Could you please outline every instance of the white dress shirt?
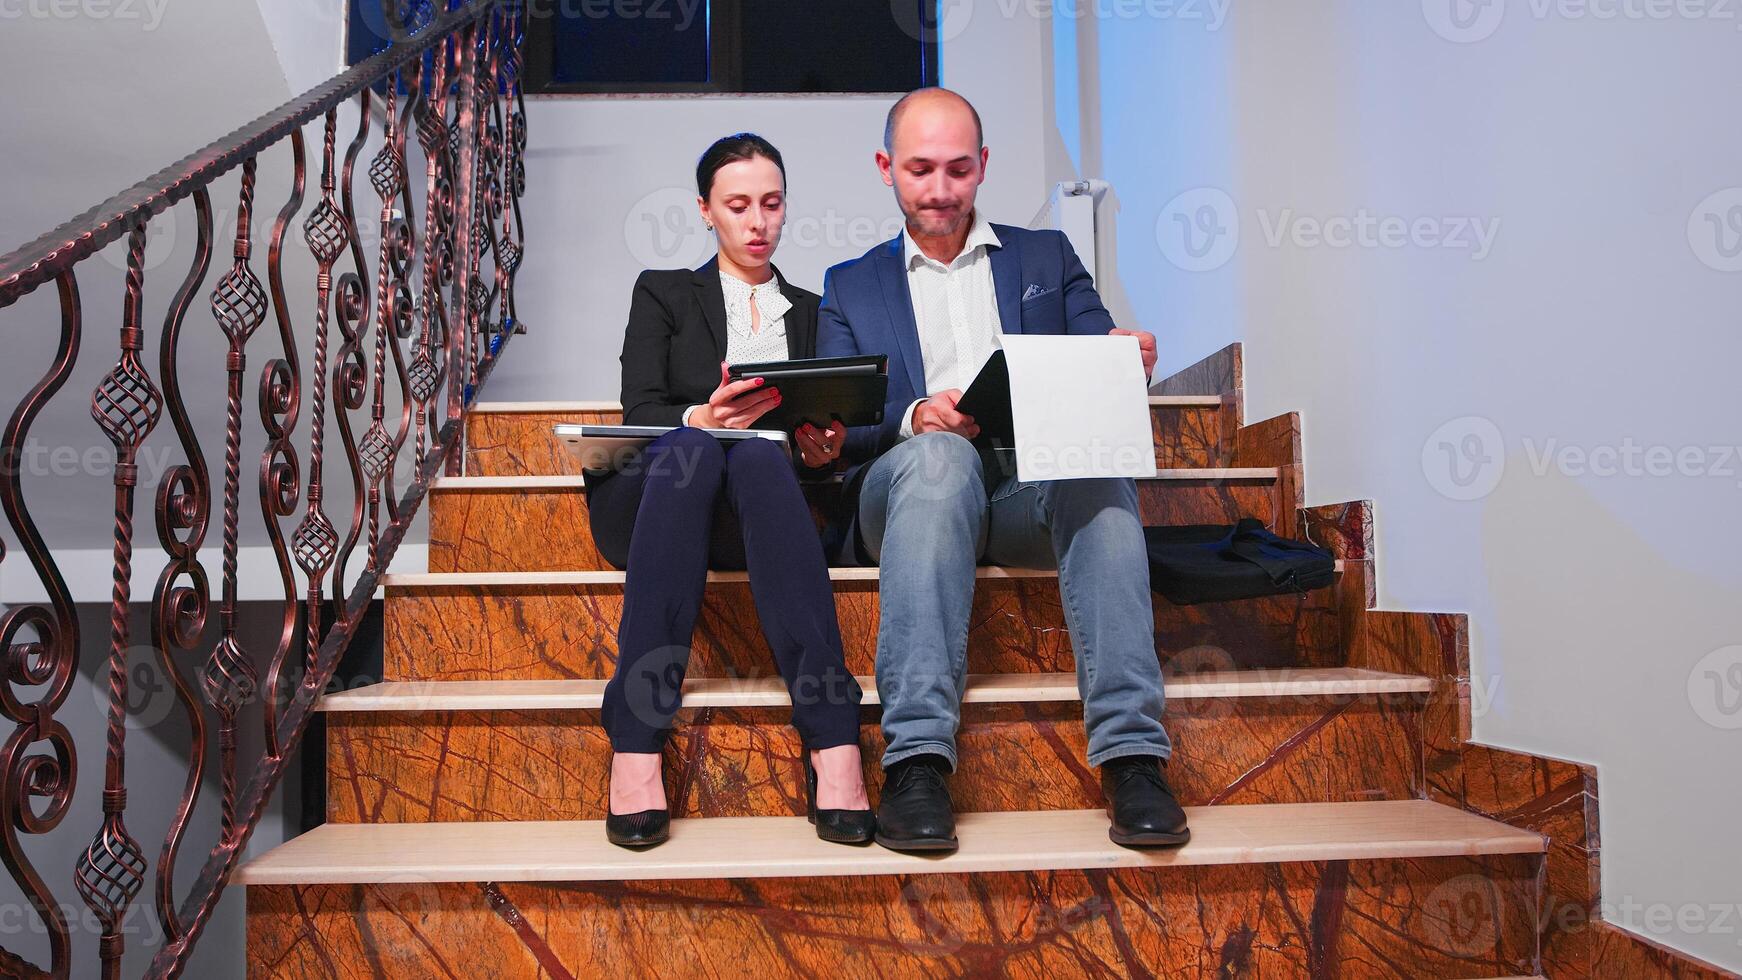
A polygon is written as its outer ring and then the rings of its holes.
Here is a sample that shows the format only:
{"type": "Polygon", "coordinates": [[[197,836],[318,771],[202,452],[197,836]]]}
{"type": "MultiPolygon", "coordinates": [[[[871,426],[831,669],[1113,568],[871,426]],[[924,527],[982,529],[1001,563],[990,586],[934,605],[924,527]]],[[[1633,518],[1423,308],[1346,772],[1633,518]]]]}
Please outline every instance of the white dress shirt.
{"type": "MultiPolygon", "coordinates": [[[[903,231],[905,268],[920,345],[927,396],[950,389],[966,390],[992,353],[999,348],[1002,330],[989,251],[1002,245],[991,225],[976,209],[962,253],[946,264],[923,254],[907,231],[903,231]]],[[[899,430],[901,439],[913,436],[913,411],[923,398],[908,407],[899,430]]]]}
{"type": "MultiPolygon", "coordinates": [[[[752,285],[721,270],[720,275],[727,317],[727,348],[725,360],[731,364],[788,360],[789,352],[784,317],[793,305],[781,291],[778,277],[770,278],[766,283],[752,285]],[[760,315],[760,328],[754,328],[753,306],[760,315]]],[[[683,424],[688,425],[691,414],[702,406],[696,405],[686,409],[682,417],[683,424]]]]}

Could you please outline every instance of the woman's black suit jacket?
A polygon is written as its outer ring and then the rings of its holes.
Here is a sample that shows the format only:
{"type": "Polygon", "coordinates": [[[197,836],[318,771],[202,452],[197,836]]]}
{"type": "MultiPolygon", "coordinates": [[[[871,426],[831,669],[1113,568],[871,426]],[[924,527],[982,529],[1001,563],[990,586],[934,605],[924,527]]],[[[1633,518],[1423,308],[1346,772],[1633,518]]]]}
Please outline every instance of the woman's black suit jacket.
{"type": "MultiPolygon", "coordinates": [[[[726,357],[729,334],[717,257],[696,270],[651,270],[643,272],[636,283],[621,358],[624,425],[680,426],[687,407],[706,403],[721,382],[720,364],[726,357]]],[[[785,318],[789,360],[814,357],[820,296],[789,284],[775,268],[781,291],[792,305],[785,318]]]]}

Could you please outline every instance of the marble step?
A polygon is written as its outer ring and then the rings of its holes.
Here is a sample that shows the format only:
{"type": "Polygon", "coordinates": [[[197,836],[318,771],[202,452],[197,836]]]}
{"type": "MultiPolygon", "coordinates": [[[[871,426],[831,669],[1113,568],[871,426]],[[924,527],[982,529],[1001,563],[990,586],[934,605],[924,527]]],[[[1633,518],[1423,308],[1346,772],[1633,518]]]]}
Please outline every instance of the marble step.
{"type": "MultiPolygon", "coordinates": [[[[329,695],[318,704],[327,720],[328,819],[337,822],[465,821],[603,819],[611,749],[597,713],[604,681],[583,681],[390,683],[329,695]]],[[[1164,721],[1176,750],[1169,777],[1186,804],[1304,802],[1413,798],[1421,793],[1419,736],[1428,678],[1337,668],[1316,670],[1226,672],[1171,677],[1164,721]]],[[[1074,674],[971,676],[957,743],[961,762],[950,783],[958,808],[987,811],[1072,809],[1104,805],[1096,771],[1087,765],[1082,712],[1074,674]]],[[[690,680],[665,762],[668,799],[676,815],[718,817],[803,814],[802,744],[788,723],[789,701],[778,678],[690,680]]],[[[883,749],[874,680],[861,677],[867,704],[860,714],[866,779],[875,799],[884,774],[876,763],[883,749]]]]}
{"type": "MultiPolygon", "coordinates": [[[[534,681],[435,681],[385,682],[326,695],[317,702],[314,710],[333,713],[469,711],[593,710],[600,707],[606,679],[534,681]]],[[[1348,698],[1430,692],[1430,678],[1347,667],[1268,670],[1208,672],[1168,678],[1167,697],[1172,700],[1227,698],[1348,698]]],[[[1080,700],[1075,675],[1061,673],[969,675],[964,703],[1069,702],[1080,700]]],[[[781,678],[770,676],[746,678],[688,678],[682,687],[685,708],[743,708],[788,706],[792,702],[781,678]]],[[[859,676],[865,705],[879,704],[874,676],[859,676]]]]}
{"type": "MultiPolygon", "coordinates": [[[[616,659],[616,632],[621,616],[624,573],[610,571],[391,574],[385,577],[384,680],[414,681],[599,679],[609,677],[616,659]]],[[[1186,673],[1244,668],[1325,667],[1344,665],[1338,604],[1338,585],[1308,593],[1179,608],[1158,597],[1153,605],[1158,654],[1186,673]]],[[[968,668],[973,673],[1061,673],[1075,670],[1055,572],[982,566],[970,621],[968,668]]],[[[692,647],[689,674],[695,677],[761,676],[770,673],[771,663],[744,572],[710,572],[692,647]]],[[[879,605],[877,568],[830,569],[848,669],[861,675],[873,673],[879,605]]]]}
{"type": "MultiPolygon", "coordinates": [[[[518,882],[507,880],[425,883],[417,873],[395,871],[372,882],[250,886],[246,889],[248,976],[256,980],[333,975],[345,963],[345,975],[370,978],[484,976],[516,980],[605,976],[649,980],[677,977],[840,978],[1011,976],[1016,977],[1487,977],[1525,974],[1539,966],[1533,915],[1541,853],[1228,864],[1187,864],[1238,849],[1200,817],[1194,851],[1138,865],[1129,853],[1110,856],[1119,866],[966,873],[921,858],[894,874],[842,874],[812,877],[518,882]]],[[[543,857],[563,861],[568,838],[529,840],[543,857]]],[[[1075,840],[1041,836],[1038,860],[1054,860],[1075,840]]],[[[1079,831],[1086,849],[1105,845],[1105,833],[1085,819],[1079,831]]],[[[811,829],[797,818],[784,818],[795,847],[811,829]]],[[[659,861],[676,840],[637,858],[643,865],[659,861]]],[[[1325,853],[1297,836],[1292,853],[1325,853]]],[[[854,850],[847,859],[883,860],[883,856],[854,850]]],[[[713,856],[736,852],[736,839],[713,856]]],[[[596,827],[574,838],[601,837],[596,827]]]]}
{"type": "Polygon", "coordinates": [[[1131,850],[1109,842],[1104,811],[1076,810],[958,814],[959,851],[944,857],[902,854],[879,847],[853,848],[819,841],[803,817],[753,817],[674,821],[671,840],[657,848],[637,853],[607,843],[601,821],[542,821],[517,824],[509,834],[496,825],[463,822],[366,825],[323,824],[243,864],[233,881],[247,886],[396,882],[545,882],[773,878],[1050,871],[1069,869],[1153,868],[1545,853],[1545,837],[1480,816],[1424,800],[1188,807],[1193,840],[1180,848],[1131,850]]]}
{"type": "MultiPolygon", "coordinates": [[[[552,436],[550,427],[563,423],[621,424],[621,404],[596,400],[561,402],[479,403],[466,415],[466,473],[477,476],[580,474],[579,466],[552,436]]],[[[1150,400],[1152,424],[1158,467],[1210,467],[1231,465],[1241,415],[1236,395],[1221,396],[1152,396],[1150,400]]]]}
{"type": "MultiPolygon", "coordinates": [[[[442,477],[433,482],[429,494],[430,530],[429,569],[436,572],[603,570],[610,567],[594,545],[581,476],[442,477]],[[538,534],[525,534],[527,528],[538,528],[538,534]]],[[[1243,517],[1255,517],[1275,526],[1288,506],[1279,498],[1279,467],[1165,469],[1154,478],[1137,481],[1145,525],[1230,524],[1243,517]]],[[[811,484],[805,488],[819,526],[837,509],[841,490],[839,483],[811,484]]]]}

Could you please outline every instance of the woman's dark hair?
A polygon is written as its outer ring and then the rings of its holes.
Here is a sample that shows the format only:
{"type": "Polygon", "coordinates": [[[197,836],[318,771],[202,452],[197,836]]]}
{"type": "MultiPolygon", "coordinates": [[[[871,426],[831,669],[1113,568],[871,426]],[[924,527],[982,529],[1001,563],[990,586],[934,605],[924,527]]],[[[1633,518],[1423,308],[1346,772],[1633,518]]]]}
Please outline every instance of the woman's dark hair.
{"type": "Polygon", "coordinates": [[[697,168],[697,185],[700,196],[705,200],[709,198],[718,171],[726,165],[759,157],[765,157],[772,161],[780,171],[784,183],[786,175],[783,159],[779,151],[765,139],[753,133],[745,132],[725,137],[715,142],[700,158],[697,168]]]}

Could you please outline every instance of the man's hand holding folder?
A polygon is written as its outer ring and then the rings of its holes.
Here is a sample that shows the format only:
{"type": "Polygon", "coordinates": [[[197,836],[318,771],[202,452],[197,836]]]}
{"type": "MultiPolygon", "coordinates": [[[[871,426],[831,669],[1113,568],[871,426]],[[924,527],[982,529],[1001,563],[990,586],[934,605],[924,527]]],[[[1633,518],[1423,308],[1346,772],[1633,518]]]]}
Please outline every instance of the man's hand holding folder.
{"type": "Polygon", "coordinates": [[[956,409],[963,393],[957,389],[950,389],[934,395],[918,403],[913,410],[912,429],[916,435],[934,431],[953,432],[971,440],[978,437],[980,428],[971,417],[963,414],[956,409]]]}
{"type": "MultiPolygon", "coordinates": [[[[993,352],[965,393],[957,388],[942,391],[915,404],[912,413],[912,431],[916,434],[934,431],[952,432],[979,443],[1011,448],[1014,435],[1011,413],[1011,383],[1004,350],[1000,349],[993,352]]],[[[1108,335],[1136,338],[1146,380],[1151,378],[1158,359],[1156,340],[1153,334],[1145,331],[1114,328],[1108,335]]]]}

